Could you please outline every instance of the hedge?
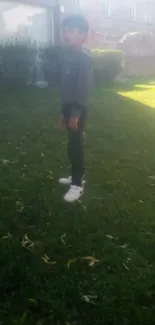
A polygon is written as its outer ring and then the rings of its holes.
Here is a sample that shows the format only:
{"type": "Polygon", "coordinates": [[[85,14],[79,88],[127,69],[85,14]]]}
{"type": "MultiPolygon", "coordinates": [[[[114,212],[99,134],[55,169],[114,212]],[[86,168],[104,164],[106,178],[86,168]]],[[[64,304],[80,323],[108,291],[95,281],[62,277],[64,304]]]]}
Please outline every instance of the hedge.
{"type": "Polygon", "coordinates": [[[17,40],[15,41],[11,41],[1,44],[0,45],[0,84],[1,88],[8,88],[12,87],[16,88],[20,86],[24,86],[29,78],[29,76],[30,70],[33,64],[33,60],[35,56],[36,48],[30,43],[25,43],[21,41],[17,40]]]}
{"type": "Polygon", "coordinates": [[[123,52],[118,50],[102,50],[94,49],[92,50],[92,54],[94,73],[94,78],[96,82],[101,83],[109,83],[113,82],[116,78],[118,76],[119,76],[123,69],[123,52]]]}
{"type": "MultiPolygon", "coordinates": [[[[17,39],[15,40],[9,41],[0,45],[0,87],[3,88],[13,87],[14,88],[22,87],[28,84],[36,85],[38,81],[43,84],[47,84],[50,85],[54,83],[58,84],[60,79],[60,61],[61,51],[59,47],[56,48],[51,46],[46,47],[42,48],[38,48],[36,44],[31,42],[30,40],[23,40],[17,39]]],[[[94,74],[94,78],[95,82],[102,83],[108,83],[113,81],[120,73],[122,69],[123,55],[122,51],[101,50],[93,49],[92,52],[92,57],[94,74]]]]}

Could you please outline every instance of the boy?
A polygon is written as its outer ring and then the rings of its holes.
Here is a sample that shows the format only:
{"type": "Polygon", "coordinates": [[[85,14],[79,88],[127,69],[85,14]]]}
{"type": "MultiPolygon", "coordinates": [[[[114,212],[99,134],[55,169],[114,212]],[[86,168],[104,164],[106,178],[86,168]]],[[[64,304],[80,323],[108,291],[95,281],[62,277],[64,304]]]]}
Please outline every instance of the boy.
{"type": "Polygon", "coordinates": [[[87,36],[89,29],[88,21],[82,15],[72,15],[64,19],[62,26],[62,30],[65,49],[63,54],[62,75],[61,90],[62,96],[61,125],[66,127],[68,134],[68,155],[71,166],[71,177],[65,178],[61,178],[58,183],[62,184],[69,185],[70,189],[64,197],[64,200],[68,202],[73,202],[78,200],[83,195],[84,177],[83,154],[83,140],[82,142],[84,125],[86,115],[87,103],[91,81],[91,58],[89,53],[90,52],[83,48],[83,44],[87,36]]]}

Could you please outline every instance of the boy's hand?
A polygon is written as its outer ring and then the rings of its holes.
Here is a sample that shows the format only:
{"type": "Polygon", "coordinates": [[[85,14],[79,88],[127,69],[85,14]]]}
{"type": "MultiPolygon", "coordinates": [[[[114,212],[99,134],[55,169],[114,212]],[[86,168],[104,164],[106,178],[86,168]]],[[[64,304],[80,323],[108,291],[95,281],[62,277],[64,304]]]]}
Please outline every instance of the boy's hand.
{"type": "Polygon", "coordinates": [[[70,130],[75,131],[79,128],[78,127],[79,118],[75,117],[71,118],[70,118],[68,126],[70,130]]]}

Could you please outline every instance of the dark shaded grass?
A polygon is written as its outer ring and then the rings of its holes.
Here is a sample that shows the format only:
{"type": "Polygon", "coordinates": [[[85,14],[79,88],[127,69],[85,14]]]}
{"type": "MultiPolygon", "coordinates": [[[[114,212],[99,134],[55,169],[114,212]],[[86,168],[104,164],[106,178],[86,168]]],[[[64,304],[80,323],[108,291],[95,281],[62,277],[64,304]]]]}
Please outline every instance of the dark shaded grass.
{"type": "Polygon", "coordinates": [[[114,325],[155,324],[155,259],[154,255],[155,235],[155,218],[154,181],[147,177],[154,174],[155,158],[154,152],[155,124],[155,111],[139,103],[120,96],[113,90],[101,90],[95,90],[91,102],[91,108],[85,142],[86,150],[87,182],[85,195],[82,202],[71,205],[65,204],[62,199],[65,189],[58,188],[57,178],[69,169],[65,152],[66,136],[58,131],[59,101],[49,90],[29,90],[18,93],[4,94],[1,98],[0,117],[0,162],[1,166],[0,199],[0,266],[0,324],[27,325],[68,324],[97,324],[114,325]],[[36,244],[32,252],[20,245],[25,234],[36,244]],[[88,261],[83,262],[79,257],[92,256],[101,262],[90,268],[88,261]],[[45,264],[41,258],[46,253],[56,265],[45,264]],[[92,304],[86,302],[82,299],[83,295],[95,297],[92,304]],[[78,258],[68,269],[67,261],[78,258]],[[61,240],[61,236],[66,233],[65,246],[61,240]],[[3,238],[9,232],[13,238],[3,238]],[[21,212],[16,204],[17,200],[20,204],[21,212]]]}

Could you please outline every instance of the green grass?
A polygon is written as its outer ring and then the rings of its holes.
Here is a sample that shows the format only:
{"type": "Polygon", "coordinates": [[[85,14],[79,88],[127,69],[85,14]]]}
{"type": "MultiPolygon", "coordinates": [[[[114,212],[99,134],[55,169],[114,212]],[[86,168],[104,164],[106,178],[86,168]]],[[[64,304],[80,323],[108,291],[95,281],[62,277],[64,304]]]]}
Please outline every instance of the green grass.
{"type": "Polygon", "coordinates": [[[68,172],[68,164],[65,149],[67,136],[59,131],[57,125],[59,114],[59,100],[48,90],[28,90],[18,93],[1,93],[0,122],[0,163],[1,167],[0,182],[0,325],[95,325],[143,325],[155,323],[155,174],[155,108],[155,84],[143,84],[139,88],[132,82],[126,86],[95,90],[90,103],[90,115],[85,139],[87,178],[85,195],[82,201],[72,205],[65,204],[62,199],[65,189],[58,186],[57,181],[58,177],[68,172]],[[95,259],[94,268],[90,264],[89,255],[95,259]],[[25,233],[30,241],[25,242],[25,233]]]}

